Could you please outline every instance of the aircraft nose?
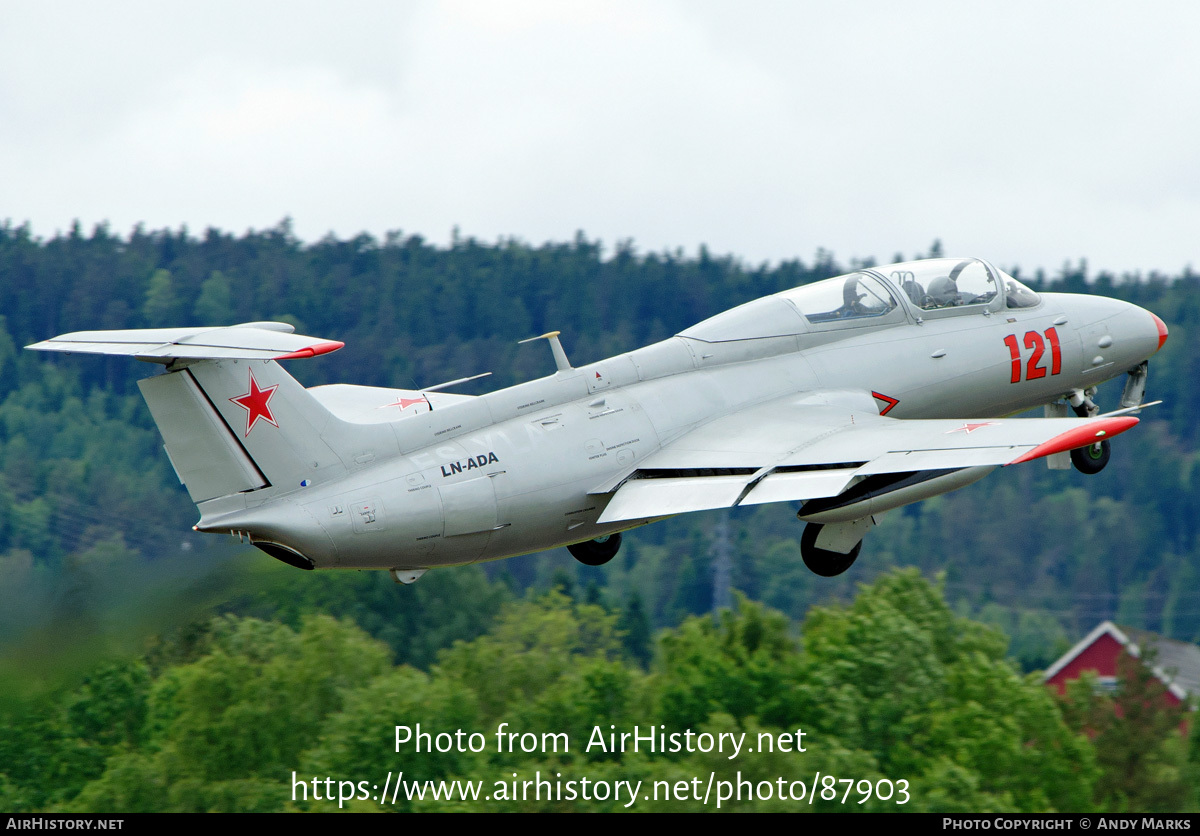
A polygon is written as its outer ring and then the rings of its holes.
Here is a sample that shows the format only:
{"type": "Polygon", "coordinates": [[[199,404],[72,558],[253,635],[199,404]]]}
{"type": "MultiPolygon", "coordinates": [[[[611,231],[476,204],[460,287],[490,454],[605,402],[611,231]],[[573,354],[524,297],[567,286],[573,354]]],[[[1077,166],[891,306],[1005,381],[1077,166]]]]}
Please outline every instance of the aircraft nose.
{"type": "Polygon", "coordinates": [[[1155,352],[1162,348],[1168,337],[1168,330],[1166,324],[1154,313],[1149,311],[1145,311],[1153,321],[1157,329],[1158,337],[1158,343],[1155,352]]]}
{"type": "Polygon", "coordinates": [[[1165,343],[1168,335],[1168,330],[1164,321],[1152,312],[1140,307],[1130,305],[1125,314],[1113,322],[1113,335],[1116,339],[1118,346],[1125,346],[1121,352],[1131,362],[1141,362],[1159,351],[1165,343]]]}

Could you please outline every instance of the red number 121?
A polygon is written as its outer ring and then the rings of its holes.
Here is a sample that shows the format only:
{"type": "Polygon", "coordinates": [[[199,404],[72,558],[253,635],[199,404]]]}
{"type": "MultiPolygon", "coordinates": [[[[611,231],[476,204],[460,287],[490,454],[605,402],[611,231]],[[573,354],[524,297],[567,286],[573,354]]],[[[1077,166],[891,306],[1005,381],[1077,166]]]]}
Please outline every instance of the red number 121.
{"type": "MultiPolygon", "coordinates": [[[[1025,349],[1031,349],[1032,353],[1027,361],[1025,379],[1030,380],[1040,379],[1047,375],[1046,369],[1040,365],[1046,348],[1046,341],[1050,343],[1051,359],[1050,376],[1057,375],[1061,373],[1061,351],[1059,337],[1055,328],[1051,327],[1045,333],[1045,341],[1041,334],[1035,331],[1027,331],[1022,338],[1025,349]]],[[[1016,334],[1004,337],[1004,342],[1009,348],[1011,359],[1011,383],[1017,383],[1021,381],[1022,366],[1020,348],[1016,334]]]]}

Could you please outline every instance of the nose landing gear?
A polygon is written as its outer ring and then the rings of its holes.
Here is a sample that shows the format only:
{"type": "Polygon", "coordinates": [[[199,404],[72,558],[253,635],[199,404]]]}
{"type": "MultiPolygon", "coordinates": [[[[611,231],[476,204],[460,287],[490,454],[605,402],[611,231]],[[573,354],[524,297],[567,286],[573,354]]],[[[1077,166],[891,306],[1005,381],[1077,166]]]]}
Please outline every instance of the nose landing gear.
{"type": "MultiPolygon", "coordinates": [[[[1119,406],[1118,414],[1138,411],[1141,406],[1154,405],[1143,403],[1148,375],[1148,362],[1144,361],[1129,371],[1119,406]]],[[[1070,451],[1071,462],[1077,470],[1088,475],[1099,473],[1108,463],[1111,453],[1109,441],[1103,441],[1070,451]]],[[[1095,386],[1084,390],[1075,390],[1068,395],[1068,401],[1076,415],[1080,417],[1096,417],[1100,412],[1092,397],[1096,392],[1095,386]]]]}
{"type": "MultiPolygon", "coordinates": [[[[1070,451],[1070,459],[1075,468],[1082,473],[1090,475],[1098,473],[1106,466],[1111,454],[1110,446],[1108,440],[1070,451]]],[[[1085,390],[1074,390],[1068,397],[1068,401],[1075,414],[1082,418],[1096,417],[1100,411],[1092,396],[1096,393],[1096,387],[1090,387],[1085,390]]]]}
{"type": "Polygon", "coordinates": [[[1110,442],[1105,440],[1098,443],[1075,449],[1070,452],[1071,461],[1075,468],[1082,473],[1090,475],[1098,473],[1107,465],[1111,454],[1110,442]]]}

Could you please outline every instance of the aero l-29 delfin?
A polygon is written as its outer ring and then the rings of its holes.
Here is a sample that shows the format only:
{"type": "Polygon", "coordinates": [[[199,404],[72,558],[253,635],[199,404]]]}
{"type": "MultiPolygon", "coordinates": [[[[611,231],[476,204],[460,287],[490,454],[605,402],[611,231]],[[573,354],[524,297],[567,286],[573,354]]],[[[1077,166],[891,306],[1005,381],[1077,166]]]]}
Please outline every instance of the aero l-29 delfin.
{"type": "Polygon", "coordinates": [[[344,344],[295,334],[286,323],[258,322],[228,327],[78,332],[31,345],[38,350],[127,355],[165,367],[139,384],[178,477],[200,510],[199,531],[233,534],[294,567],[388,569],[397,581],[410,583],[431,567],[503,558],[565,545],[581,563],[601,565],[618,553],[621,531],[685,512],[777,502],[800,502],[802,559],[817,575],[838,575],[855,562],[865,533],[890,509],[969,485],[999,466],[1045,457],[1052,467],[1098,472],[1109,458],[1109,439],[1136,424],[1145,389],[1148,359],[1168,338],[1160,318],[1132,304],[1098,296],[1035,292],[979,259],[934,259],[866,269],[761,298],[712,317],[662,342],[579,368],[571,366],[556,333],[546,334],[558,370],[553,375],[475,397],[444,392],[459,380],[417,391],[341,384],[304,389],[277,361],[322,355],[344,344]],[[1097,383],[1128,374],[1119,409],[1101,416],[1092,398],[1097,383]],[[1042,405],[1045,418],[1005,417],[1042,405]]]}

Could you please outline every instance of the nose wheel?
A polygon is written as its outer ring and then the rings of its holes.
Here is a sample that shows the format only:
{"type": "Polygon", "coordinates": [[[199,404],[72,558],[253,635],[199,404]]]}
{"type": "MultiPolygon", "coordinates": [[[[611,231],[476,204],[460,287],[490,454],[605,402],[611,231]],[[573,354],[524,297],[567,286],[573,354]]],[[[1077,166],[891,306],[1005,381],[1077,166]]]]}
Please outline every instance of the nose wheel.
{"type": "Polygon", "coordinates": [[[1075,449],[1070,452],[1072,463],[1077,470],[1088,475],[1099,473],[1107,465],[1111,453],[1110,444],[1107,440],[1080,448],[1075,449]]]}
{"type": "MultiPolygon", "coordinates": [[[[1070,456],[1073,466],[1081,473],[1092,475],[1100,472],[1108,463],[1111,453],[1109,441],[1103,441],[1072,450],[1070,456]]],[[[1090,418],[1096,417],[1100,411],[1093,398],[1096,392],[1095,386],[1085,390],[1073,392],[1068,400],[1077,417],[1090,418]]],[[[1144,390],[1145,372],[1142,367],[1141,381],[1144,390]]]]}
{"type": "MultiPolygon", "coordinates": [[[[1115,414],[1137,413],[1142,407],[1156,405],[1159,401],[1147,404],[1143,403],[1148,376],[1148,361],[1142,361],[1139,365],[1129,370],[1127,378],[1120,402],[1120,409],[1115,414]]],[[[1098,473],[1106,467],[1111,454],[1110,443],[1106,440],[1084,447],[1075,449],[1070,452],[1070,458],[1073,465],[1079,472],[1090,475],[1098,473]]],[[[1078,417],[1093,418],[1099,414],[1099,408],[1093,399],[1097,389],[1093,386],[1083,390],[1074,390],[1067,397],[1068,404],[1078,417]]]]}

